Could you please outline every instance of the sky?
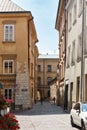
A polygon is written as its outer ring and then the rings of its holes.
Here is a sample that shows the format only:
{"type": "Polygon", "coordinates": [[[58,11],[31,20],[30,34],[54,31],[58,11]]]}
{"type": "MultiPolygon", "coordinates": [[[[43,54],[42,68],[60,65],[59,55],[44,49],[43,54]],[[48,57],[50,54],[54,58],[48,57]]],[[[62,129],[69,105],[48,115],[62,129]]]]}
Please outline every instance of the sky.
{"type": "Polygon", "coordinates": [[[39,51],[40,54],[58,54],[58,32],[55,28],[56,18],[57,13],[58,3],[59,0],[11,0],[15,3],[24,9],[24,10],[31,11],[32,14],[34,18],[34,22],[37,34],[37,35],[39,42],[37,44],[39,51]]]}

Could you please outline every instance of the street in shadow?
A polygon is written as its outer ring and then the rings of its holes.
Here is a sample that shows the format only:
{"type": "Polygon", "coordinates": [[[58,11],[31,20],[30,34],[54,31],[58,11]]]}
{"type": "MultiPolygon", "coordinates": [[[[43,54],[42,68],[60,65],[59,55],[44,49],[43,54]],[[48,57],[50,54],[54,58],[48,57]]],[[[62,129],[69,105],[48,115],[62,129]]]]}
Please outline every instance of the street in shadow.
{"type": "Polygon", "coordinates": [[[32,116],[35,115],[47,115],[60,114],[66,114],[66,112],[59,106],[53,104],[55,103],[49,102],[45,102],[45,101],[41,104],[42,103],[38,101],[33,107],[32,109],[22,110],[19,111],[19,110],[14,111],[14,114],[17,115],[27,115],[25,116],[32,115],[32,116]]]}

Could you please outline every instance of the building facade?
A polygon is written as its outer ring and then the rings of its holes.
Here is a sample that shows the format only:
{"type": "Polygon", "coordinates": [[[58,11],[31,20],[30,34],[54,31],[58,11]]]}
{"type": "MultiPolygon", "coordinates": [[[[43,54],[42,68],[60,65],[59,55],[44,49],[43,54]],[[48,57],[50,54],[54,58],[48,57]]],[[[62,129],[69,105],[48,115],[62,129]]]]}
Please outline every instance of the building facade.
{"type": "Polygon", "coordinates": [[[86,95],[87,89],[87,66],[86,68],[87,61],[87,57],[86,59],[87,52],[86,37],[85,37],[87,32],[86,29],[87,25],[86,14],[87,7],[86,6],[86,1],[78,0],[74,1],[69,1],[66,7],[68,14],[68,35],[67,52],[66,66],[65,81],[65,86],[67,87],[68,103],[68,109],[71,109],[72,105],[76,102],[81,101],[81,94],[82,94],[84,99],[82,100],[86,101],[87,99],[87,93],[86,95]],[[82,44],[84,44],[84,53],[83,51],[84,59],[84,66],[82,66],[82,44]],[[82,74],[84,76],[84,85],[82,86],[81,82],[81,78],[82,74]],[[84,14],[83,14],[83,1],[84,3],[84,14]],[[82,68],[84,68],[84,72],[82,73],[82,68]],[[83,20],[84,19],[84,26],[83,24],[83,20]],[[85,28],[84,31],[83,33],[83,28],[85,28]],[[81,88],[81,87],[83,87],[82,91],[81,88]],[[83,15],[84,15],[84,17],[83,19],[83,15]],[[72,75],[72,76],[69,75],[73,74],[72,75]],[[83,38],[84,36],[84,40],[83,38]]]}
{"type": "Polygon", "coordinates": [[[59,93],[58,88],[59,87],[58,84],[59,86],[58,81],[58,77],[56,76],[52,81],[51,79],[50,86],[50,99],[52,102],[55,97],[55,102],[58,106],[59,105],[59,101],[58,103],[59,99],[59,95],[58,97],[59,93]]]}
{"type": "Polygon", "coordinates": [[[14,3],[10,0],[0,0],[0,43],[0,83],[2,87],[1,92],[6,98],[11,99],[12,99],[15,104],[15,107],[18,108],[31,108],[32,106],[32,102],[34,102],[34,94],[33,96],[34,90],[34,48],[37,41],[37,37],[33,19],[32,15],[30,11],[26,11],[14,3]]]}
{"type": "Polygon", "coordinates": [[[64,102],[67,102],[63,100],[65,100],[65,89],[64,85],[65,77],[65,72],[66,58],[66,53],[67,39],[67,13],[65,7],[66,9],[66,5],[68,1],[69,0],[60,0],[59,2],[57,14],[55,28],[58,32],[59,30],[59,42],[58,47],[59,45],[58,49],[59,48],[58,52],[59,50],[59,86],[60,100],[59,99],[60,103],[59,103],[63,108],[64,106],[64,102]]]}
{"type": "Polygon", "coordinates": [[[39,55],[38,60],[38,75],[37,76],[38,80],[37,78],[38,84],[38,89],[40,97],[41,97],[42,95],[43,99],[49,99],[50,97],[50,82],[54,77],[55,79],[56,74],[57,76],[57,71],[58,59],[58,55],[53,55],[48,54],[44,55],[39,55]]]}
{"type": "MultiPolygon", "coordinates": [[[[65,72],[64,85],[64,89],[65,97],[64,95],[65,101],[64,106],[65,104],[65,109],[70,110],[75,102],[82,101],[87,101],[87,66],[86,68],[87,60],[87,40],[86,36],[87,30],[87,11],[86,0],[68,0],[65,7],[67,15],[67,19],[66,27],[67,25],[66,36],[67,41],[66,43],[66,47],[65,64],[65,72]]],[[[62,14],[60,18],[59,16],[59,20],[60,22],[63,17],[63,15],[62,14]]],[[[62,7],[63,5],[62,0],[60,0],[60,1],[59,8],[62,3],[62,7]]],[[[60,13],[58,9],[58,16],[59,14],[60,13]]],[[[59,29],[59,33],[61,32],[59,29]]],[[[60,24],[57,25],[60,26],[60,24]]],[[[63,12],[63,7],[62,10],[63,12]]],[[[60,34],[59,37],[60,39],[60,34]]]]}
{"type": "Polygon", "coordinates": [[[37,96],[37,77],[38,69],[37,71],[38,61],[39,51],[37,46],[35,46],[34,51],[34,101],[36,104],[37,96]]]}

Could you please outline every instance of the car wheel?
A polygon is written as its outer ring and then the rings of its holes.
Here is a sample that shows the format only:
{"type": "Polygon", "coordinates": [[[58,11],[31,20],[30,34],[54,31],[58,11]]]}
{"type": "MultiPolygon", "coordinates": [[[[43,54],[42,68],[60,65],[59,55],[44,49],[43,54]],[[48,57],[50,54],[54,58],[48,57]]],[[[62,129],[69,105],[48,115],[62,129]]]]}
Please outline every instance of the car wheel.
{"type": "Polygon", "coordinates": [[[75,125],[73,121],[73,118],[71,116],[71,124],[73,128],[75,125]]]}
{"type": "Polygon", "coordinates": [[[85,125],[83,121],[81,123],[81,130],[86,130],[85,127],[85,125]]]}

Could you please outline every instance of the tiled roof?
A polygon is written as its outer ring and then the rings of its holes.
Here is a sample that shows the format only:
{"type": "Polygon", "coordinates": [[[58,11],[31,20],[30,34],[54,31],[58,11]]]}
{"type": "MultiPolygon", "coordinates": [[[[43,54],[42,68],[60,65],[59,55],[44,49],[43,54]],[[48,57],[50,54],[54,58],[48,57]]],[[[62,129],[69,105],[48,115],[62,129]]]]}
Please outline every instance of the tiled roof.
{"type": "Polygon", "coordinates": [[[38,58],[39,59],[58,59],[58,55],[56,54],[40,54],[38,58]]]}
{"type": "Polygon", "coordinates": [[[20,7],[16,4],[10,0],[0,0],[0,12],[19,12],[17,11],[22,12],[20,11],[24,12],[25,10],[20,7]]]}

